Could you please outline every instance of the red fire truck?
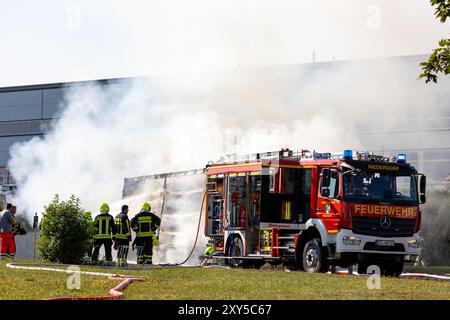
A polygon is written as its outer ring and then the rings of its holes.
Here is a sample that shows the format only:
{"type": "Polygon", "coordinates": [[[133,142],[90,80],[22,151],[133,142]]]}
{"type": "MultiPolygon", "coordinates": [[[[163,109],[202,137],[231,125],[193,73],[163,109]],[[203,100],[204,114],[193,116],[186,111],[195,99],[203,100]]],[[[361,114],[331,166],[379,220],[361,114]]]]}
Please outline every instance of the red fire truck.
{"type": "Polygon", "coordinates": [[[405,260],[415,260],[419,253],[421,241],[420,233],[421,215],[419,204],[425,203],[426,177],[406,162],[406,154],[399,154],[395,159],[369,153],[346,150],[340,154],[311,152],[307,150],[295,151],[284,149],[276,152],[260,153],[239,158],[231,156],[209,164],[205,168],[207,191],[204,208],[205,218],[205,234],[213,245],[215,257],[224,259],[233,267],[259,267],[266,263],[288,265],[309,272],[327,272],[331,266],[347,267],[358,263],[358,273],[365,273],[369,265],[378,265],[383,275],[393,276],[401,274],[405,260]]]}

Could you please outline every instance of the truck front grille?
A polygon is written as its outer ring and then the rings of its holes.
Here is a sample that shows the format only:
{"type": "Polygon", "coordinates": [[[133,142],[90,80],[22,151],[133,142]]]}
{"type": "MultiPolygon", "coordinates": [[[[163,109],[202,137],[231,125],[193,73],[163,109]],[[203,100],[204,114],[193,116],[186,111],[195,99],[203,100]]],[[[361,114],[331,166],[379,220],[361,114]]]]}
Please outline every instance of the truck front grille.
{"type": "Polygon", "coordinates": [[[415,222],[417,222],[413,219],[408,219],[390,218],[391,222],[390,226],[386,228],[381,226],[380,221],[380,217],[375,218],[373,217],[352,217],[353,232],[356,234],[385,237],[399,237],[412,236],[414,232],[415,222]]]}

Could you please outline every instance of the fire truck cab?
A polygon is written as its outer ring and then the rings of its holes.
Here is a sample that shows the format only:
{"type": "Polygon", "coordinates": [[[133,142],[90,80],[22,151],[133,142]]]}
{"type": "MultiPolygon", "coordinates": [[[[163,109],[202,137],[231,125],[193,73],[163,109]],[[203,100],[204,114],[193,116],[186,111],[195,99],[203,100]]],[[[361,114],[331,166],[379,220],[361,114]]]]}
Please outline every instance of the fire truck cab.
{"type": "Polygon", "coordinates": [[[280,151],[261,153],[242,157],[230,156],[205,166],[207,191],[204,208],[205,220],[205,234],[213,244],[216,257],[225,259],[230,266],[260,268],[264,263],[281,264],[309,272],[327,272],[330,266],[347,266],[358,264],[358,272],[365,273],[369,265],[378,265],[383,275],[397,275],[402,272],[404,260],[415,259],[420,249],[420,204],[425,202],[425,178],[406,162],[406,155],[399,155],[395,160],[369,153],[346,150],[340,154],[311,152],[307,150],[295,151],[284,149],[280,151]]]}

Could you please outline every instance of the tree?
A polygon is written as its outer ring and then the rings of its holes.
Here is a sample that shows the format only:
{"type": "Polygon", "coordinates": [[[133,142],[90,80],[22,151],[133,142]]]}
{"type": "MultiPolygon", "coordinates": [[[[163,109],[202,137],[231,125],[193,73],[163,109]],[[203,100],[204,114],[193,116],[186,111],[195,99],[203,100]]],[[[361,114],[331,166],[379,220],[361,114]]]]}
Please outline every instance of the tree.
{"type": "MultiPolygon", "coordinates": [[[[423,72],[420,74],[420,78],[426,78],[426,83],[432,81],[436,83],[439,73],[446,75],[450,74],[450,39],[443,39],[439,41],[439,48],[434,49],[427,61],[420,63],[423,72]]],[[[450,17],[450,0],[430,0],[431,5],[436,7],[435,14],[436,18],[440,20],[441,23],[445,23],[450,17]]]]}
{"type": "Polygon", "coordinates": [[[89,238],[87,225],[83,217],[84,210],[80,206],[80,200],[73,195],[66,201],[60,201],[59,196],[56,194],[53,200],[46,208],[41,223],[41,232],[38,247],[41,257],[46,261],[52,262],[69,263],[78,263],[83,257],[87,249],[89,238]]]}

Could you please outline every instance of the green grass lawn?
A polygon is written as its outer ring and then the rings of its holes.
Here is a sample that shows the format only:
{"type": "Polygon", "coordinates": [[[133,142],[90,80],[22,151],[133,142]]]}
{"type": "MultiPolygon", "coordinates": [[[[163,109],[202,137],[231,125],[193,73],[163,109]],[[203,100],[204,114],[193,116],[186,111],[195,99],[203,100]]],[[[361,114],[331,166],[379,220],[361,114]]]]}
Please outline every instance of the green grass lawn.
{"type": "MultiPolygon", "coordinates": [[[[145,277],[145,282],[132,283],[124,292],[127,299],[450,299],[450,282],[393,278],[381,278],[381,290],[369,290],[366,285],[367,277],[318,274],[308,274],[301,272],[286,272],[271,269],[257,270],[206,268],[158,268],[142,270],[126,270],[106,268],[94,268],[82,267],[83,270],[133,275],[145,277]]],[[[66,286],[67,274],[57,272],[20,270],[7,268],[4,262],[0,262],[0,299],[45,299],[53,297],[72,296],[85,296],[106,295],[109,289],[119,282],[109,280],[105,277],[81,275],[81,290],[69,290],[66,286]]]]}
{"type": "Polygon", "coordinates": [[[0,262],[0,299],[4,300],[7,299],[45,299],[54,297],[77,296],[106,295],[109,289],[113,286],[114,282],[104,277],[82,275],[82,281],[80,290],[71,290],[67,289],[66,283],[68,275],[64,273],[44,271],[31,271],[7,268],[4,262],[0,262]]]}

